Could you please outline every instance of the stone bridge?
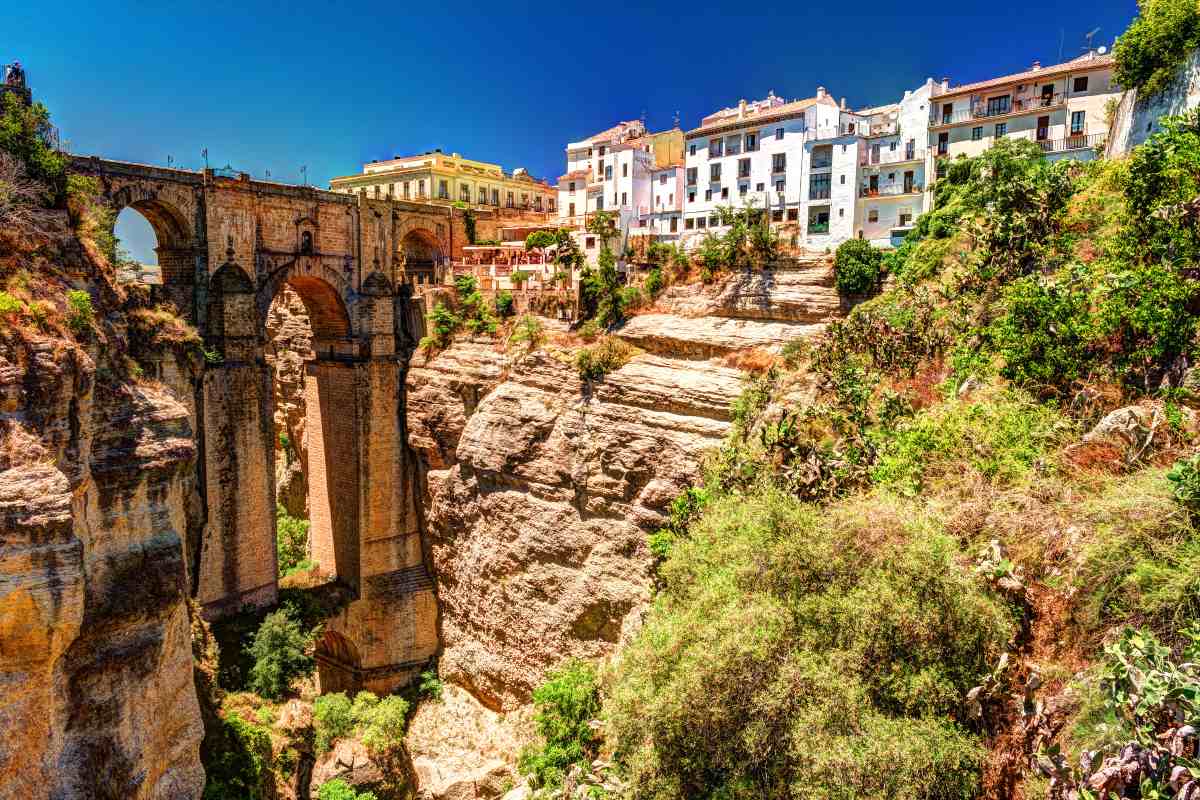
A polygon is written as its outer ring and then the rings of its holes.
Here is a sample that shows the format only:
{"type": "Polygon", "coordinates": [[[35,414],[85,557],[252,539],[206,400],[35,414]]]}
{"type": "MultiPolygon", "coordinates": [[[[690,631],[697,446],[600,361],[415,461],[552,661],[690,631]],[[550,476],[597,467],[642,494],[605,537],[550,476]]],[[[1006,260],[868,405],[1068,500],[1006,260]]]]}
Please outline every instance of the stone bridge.
{"type": "Polygon", "coordinates": [[[389,690],[408,681],[437,651],[437,610],[422,540],[415,463],[406,446],[404,377],[409,356],[424,327],[419,303],[412,298],[412,283],[423,280],[432,260],[459,248],[466,234],[450,209],[220,175],[79,157],[72,160],[72,171],[97,177],[112,209],[136,208],[154,228],[163,286],[157,289],[200,331],[209,354],[199,386],[179,374],[161,376],[189,402],[199,449],[196,505],[186,540],[193,593],[209,618],[277,601],[275,446],[272,371],[265,358],[267,312],[275,295],[285,283],[300,295],[311,319],[314,359],[306,364],[305,384],[312,555],[322,572],[353,588],[355,599],[329,623],[317,650],[321,690],[389,690]]]}

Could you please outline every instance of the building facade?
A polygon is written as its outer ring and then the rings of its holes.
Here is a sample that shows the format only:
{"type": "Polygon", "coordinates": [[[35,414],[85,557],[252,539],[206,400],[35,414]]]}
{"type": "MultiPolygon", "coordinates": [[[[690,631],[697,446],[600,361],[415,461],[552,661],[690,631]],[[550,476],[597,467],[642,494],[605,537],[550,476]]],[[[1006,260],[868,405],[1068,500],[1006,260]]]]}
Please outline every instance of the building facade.
{"type": "Polygon", "coordinates": [[[855,235],[881,245],[896,244],[911,229],[916,218],[928,208],[927,172],[931,158],[928,146],[928,129],[933,81],[929,79],[917,90],[907,90],[899,103],[859,111],[864,120],[860,161],[861,173],[858,187],[857,230],[855,235]]]}
{"type": "Polygon", "coordinates": [[[1036,141],[1050,158],[1091,159],[1107,133],[1106,102],[1122,93],[1112,83],[1113,56],[1092,51],[1079,58],[1044,68],[1037,61],[1026,71],[952,88],[947,79],[932,87],[929,139],[937,162],[960,155],[976,156],[1001,138],[1023,138],[1036,141]]]}
{"type": "Polygon", "coordinates": [[[466,159],[456,153],[447,155],[436,150],[417,156],[364,163],[361,174],[332,178],[330,185],[332,191],[353,194],[364,193],[373,198],[386,198],[444,205],[463,203],[476,208],[498,208],[557,215],[558,193],[548,183],[534,179],[522,168],[506,173],[500,165],[466,159]]]}

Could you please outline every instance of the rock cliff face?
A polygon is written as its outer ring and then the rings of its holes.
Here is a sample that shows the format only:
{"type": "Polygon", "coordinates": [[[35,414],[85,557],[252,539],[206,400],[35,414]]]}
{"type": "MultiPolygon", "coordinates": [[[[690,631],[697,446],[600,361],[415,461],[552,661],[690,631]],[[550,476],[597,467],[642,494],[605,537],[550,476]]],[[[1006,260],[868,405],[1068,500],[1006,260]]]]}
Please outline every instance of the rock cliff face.
{"type": "Polygon", "coordinates": [[[665,312],[636,316],[617,334],[645,350],[592,386],[581,383],[566,346],[549,345],[528,355],[511,357],[490,339],[462,340],[430,359],[418,355],[408,375],[408,435],[424,466],[426,524],[436,569],[442,628],[441,676],[464,687],[492,709],[511,709],[525,703],[547,669],[572,656],[591,658],[607,655],[638,623],[650,595],[647,535],[663,523],[671,501],[700,476],[702,454],[720,444],[730,425],[730,404],[741,392],[742,374],[716,358],[748,348],[776,349],[789,339],[812,334],[840,308],[826,263],[805,270],[734,278],[721,286],[672,288],[660,306],[665,312]]]}
{"type": "Polygon", "coordinates": [[[311,348],[312,332],[307,312],[299,295],[285,283],[272,303],[267,318],[268,347],[266,357],[274,370],[274,421],[276,432],[276,481],[277,499],[292,516],[308,519],[307,480],[303,469],[307,461],[307,443],[305,439],[305,361],[313,357],[311,348]]]}
{"type": "Polygon", "coordinates": [[[193,684],[182,542],[186,493],[191,492],[193,447],[186,409],[160,388],[98,379],[92,354],[48,338],[43,343],[0,350],[3,451],[0,457],[0,608],[0,682],[5,688],[0,714],[0,798],[199,798],[204,780],[198,751],[202,730],[193,684]]]}
{"type": "Polygon", "coordinates": [[[0,797],[33,800],[200,798],[205,780],[198,752],[203,732],[193,681],[183,541],[188,529],[187,511],[195,482],[195,451],[188,409],[159,383],[146,380],[131,360],[122,301],[105,274],[95,270],[62,211],[47,212],[44,231],[0,230],[0,285],[25,303],[41,304],[42,321],[9,312],[0,326],[0,722],[0,797]],[[69,289],[87,288],[95,308],[96,330],[74,337],[60,320],[69,289]]]}

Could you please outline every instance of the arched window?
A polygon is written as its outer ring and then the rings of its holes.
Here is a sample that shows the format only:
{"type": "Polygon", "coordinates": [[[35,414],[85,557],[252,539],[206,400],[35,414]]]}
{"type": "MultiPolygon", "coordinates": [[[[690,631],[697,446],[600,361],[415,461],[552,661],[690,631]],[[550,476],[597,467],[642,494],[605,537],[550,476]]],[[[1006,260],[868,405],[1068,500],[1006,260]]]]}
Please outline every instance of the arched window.
{"type": "Polygon", "coordinates": [[[300,254],[311,255],[313,252],[313,240],[312,233],[306,230],[301,233],[300,254]]]}

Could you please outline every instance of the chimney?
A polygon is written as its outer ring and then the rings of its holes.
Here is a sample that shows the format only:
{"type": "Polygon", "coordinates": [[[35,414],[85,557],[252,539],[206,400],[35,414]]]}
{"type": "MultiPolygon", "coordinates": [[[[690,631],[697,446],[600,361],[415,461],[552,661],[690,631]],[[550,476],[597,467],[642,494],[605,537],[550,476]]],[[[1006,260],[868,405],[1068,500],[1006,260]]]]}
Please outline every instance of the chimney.
{"type": "Polygon", "coordinates": [[[839,106],[841,110],[845,111],[847,108],[846,98],[842,97],[840,100],[839,106]]]}
{"type": "Polygon", "coordinates": [[[945,92],[949,90],[950,81],[949,77],[943,77],[941,80],[941,91],[945,92]]]}
{"type": "Polygon", "coordinates": [[[1032,71],[1036,71],[1041,69],[1041,65],[1039,60],[1035,60],[1032,65],[1031,68],[1032,71]]]}
{"type": "Polygon", "coordinates": [[[746,116],[747,102],[745,99],[740,99],[738,106],[738,119],[742,119],[746,116]]]}
{"type": "Polygon", "coordinates": [[[824,86],[818,86],[816,92],[816,97],[818,100],[823,99],[828,95],[824,86]]]}
{"type": "Polygon", "coordinates": [[[906,89],[904,92],[903,99],[906,100],[910,97],[911,93],[911,90],[906,89]]]}

